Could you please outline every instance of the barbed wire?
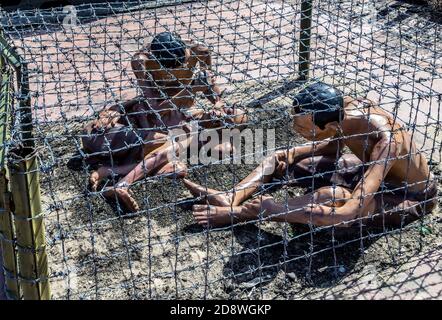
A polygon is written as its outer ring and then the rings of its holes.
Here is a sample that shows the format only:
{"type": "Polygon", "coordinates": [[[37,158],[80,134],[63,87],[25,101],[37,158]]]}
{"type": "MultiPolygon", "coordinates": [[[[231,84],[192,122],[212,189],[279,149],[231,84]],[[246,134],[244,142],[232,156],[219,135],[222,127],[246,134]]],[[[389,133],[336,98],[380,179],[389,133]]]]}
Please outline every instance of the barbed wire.
{"type": "MultiPolygon", "coordinates": [[[[441,298],[441,270],[436,258],[440,255],[440,213],[438,208],[408,224],[404,219],[395,227],[389,226],[384,219],[405,209],[388,202],[394,194],[409,202],[407,210],[417,212],[441,202],[437,190],[441,172],[442,41],[440,15],[427,7],[389,0],[313,1],[310,53],[310,81],[298,80],[300,21],[306,13],[301,10],[302,1],[236,0],[202,1],[140,1],[106,2],[60,8],[0,12],[0,30],[28,67],[33,129],[31,140],[37,160],[43,211],[29,220],[44,218],[52,295],[56,299],[157,298],[363,298],[441,298]],[[251,186],[238,184],[260,164],[295,147],[313,149],[303,160],[315,162],[317,143],[306,141],[292,126],[304,113],[293,113],[293,99],[309,85],[320,81],[332,85],[348,96],[361,99],[354,109],[376,120],[376,111],[364,111],[375,107],[389,115],[388,125],[376,126],[367,120],[367,129],[329,138],[326,142],[337,145],[334,163],[322,171],[314,169],[300,177],[293,174],[294,167],[287,164],[283,174],[266,182],[263,175],[247,206],[261,199],[259,213],[244,221],[237,221],[230,214],[230,223],[210,227],[198,225],[192,213],[192,204],[210,202],[206,196],[193,197],[185,187],[175,164],[169,172],[162,167],[151,170],[149,158],[134,156],[135,150],[155,154],[159,140],[150,137],[176,129],[186,129],[174,138],[188,138],[190,121],[197,121],[199,134],[212,125],[216,131],[238,129],[229,139],[230,145],[239,136],[239,155],[230,151],[225,159],[187,164],[187,178],[201,185],[205,190],[216,189],[211,197],[244,192],[251,186]],[[314,224],[314,214],[304,226],[290,221],[289,217],[302,214],[308,206],[327,205],[347,199],[337,195],[340,185],[330,177],[351,171],[366,186],[368,166],[387,166],[390,161],[407,163],[399,185],[392,186],[384,180],[376,191],[362,193],[361,202],[374,198],[381,202],[368,220],[358,216],[326,225],[314,224]],[[196,53],[196,64],[189,68],[181,66],[178,73],[164,67],[157,60],[141,82],[134,73],[133,65],[136,54],[145,54],[152,61],[149,44],[159,32],[171,32],[193,41],[210,52],[212,66],[208,68],[223,93],[207,94],[211,84],[201,53],[196,53]],[[392,148],[395,137],[405,131],[412,142],[405,153],[378,159],[367,158],[373,137],[388,136],[388,149],[392,148]],[[362,145],[362,162],[343,169],[338,164],[340,156],[350,154],[352,143],[362,145]],[[128,187],[139,208],[128,214],[125,202],[115,193],[123,187],[128,187]],[[410,182],[410,173],[422,154],[431,171],[410,182]],[[248,119],[236,124],[234,115],[221,111],[211,98],[220,99],[228,110],[244,111],[248,119]],[[86,129],[97,120],[110,122],[118,120],[115,131],[86,129]],[[107,169],[107,175],[94,191],[90,186],[91,172],[107,169]],[[269,195],[284,208],[267,216],[263,204],[269,195]],[[142,173],[128,186],[121,182],[129,167],[133,170],[138,164],[142,173]],[[325,179],[333,194],[332,200],[315,198],[325,179]],[[256,143],[261,129],[274,134],[275,142],[256,143]],[[102,138],[94,150],[86,150],[85,140],[102,138]],[[111,135],[131,137],[116,147],[111,135]],[[380,227],[366,226],[377,217],[383,221],[380,227]],[[312,197],[302,208],[293,204],[307,197],[312,197]],[[139,118],[148,119],[149,127],[137,125],[139,118]],[[247,150],[248,132],[252,135],[253,148],[247,150]],[[417,276],[403,276],[409,270],[419,270],[417,276]],[[192,114],[182,105],[190,101],[192,114]],[[173,121],[172,113],[185,121],[173,121]],[[206,78],[196,77],[202,69],[206,78]],[[376,284],[364,287],[365,280],[376,284]],[[419,201],[409,200],[418,193],[419,201]],[[261,160],[250,163],[251,157],[261,160]]],[[[15,79],[11,79],[9,94],[15,98],[9,122],[10,138],[1,145],[9,152],[26,142],[15,79]]],[[[174,153],[178,146],[162,136],[174,153]]],[[[331,216],[336,216],[337,206],[333,205],[331,216]]],[[[230,202],[230,212],[238,207],[230,202]]],[[[14,220],[21,217],[12,212],[14,220]]]]}

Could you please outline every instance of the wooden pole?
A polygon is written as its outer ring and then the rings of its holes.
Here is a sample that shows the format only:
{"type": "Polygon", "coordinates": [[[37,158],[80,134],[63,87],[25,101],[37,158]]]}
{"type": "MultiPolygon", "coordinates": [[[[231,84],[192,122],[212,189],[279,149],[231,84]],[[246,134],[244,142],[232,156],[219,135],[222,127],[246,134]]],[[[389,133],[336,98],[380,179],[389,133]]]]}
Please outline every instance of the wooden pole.
{"type": "Polygon", "coordinates": [[[14,237],[15,239],[12,217],[10,209],[10,194],[8,190],[8,182],[6,169],[4,165],[5,161],[6,143],[9,139],[8,128],[9,116],[11,109],[11,99],[10,88],[12,78],[10,72],[7,68],[4,59],[0,56],[0,69],[1,73],[0,90],[0,180],[0,246],[2,255],[0,257],[0,272],[4,275],[5,279],[3,284],[6,291],[7,298],[16,300],[20,298],[20,293],[18,281],[18,277],[17,258],[15,248],[14,237]]]}
{"type": "Polygon", "coordinates": [[[11,178],[11,189],[14,207],[16,236],[19,266],[19,280],[24,300],[45,300],[50,299],[50,295],[46,249],[44,224],[41,207],[40,194],[39,174],[36,154],[30,149],[25,148],[16,152],[11,152],[9,167],[11,178]]]}
{"type": "Polygon", "coordinates": [[[29,80],[27,66],[9,45],[0,32],[0,54],[15,71],[17,79],[19,105],[17,110],[20,115],[20,130],[22,147],[18,150],[8,151],[8,163],[14,220],[18,266],[18,279],[23,299],[30,300],[50,299],[50,295],[44,224],[41,207],[39,173],[34,142],[32,135],[32,116],[31,101],[29,93],[29,80]]]}
{"type": "Polygon", "coordinates": [[[15,249],[14,230],[10,207],[10,194],[7,190],[6,170],[2,170],[0,174],[0,191],[1,195],[0,200],[0,228],[1,246],[3,270],[0,272],[4,271],[5,283],[4,282],[7,299],[16,300],[20,299],[20,292],[18,280],[18,271],[17,258],[15,249]]]}
{"type": "Polygon", "coordinates": [[[300,35],[299,48],[299,70],[298,68],[299,75],[298,79],[303,81],[307,80],[309,76],[310,62],[310,48],[311,36],[312,14],[312,0],[302,0],[301,5],[300,35]]]}

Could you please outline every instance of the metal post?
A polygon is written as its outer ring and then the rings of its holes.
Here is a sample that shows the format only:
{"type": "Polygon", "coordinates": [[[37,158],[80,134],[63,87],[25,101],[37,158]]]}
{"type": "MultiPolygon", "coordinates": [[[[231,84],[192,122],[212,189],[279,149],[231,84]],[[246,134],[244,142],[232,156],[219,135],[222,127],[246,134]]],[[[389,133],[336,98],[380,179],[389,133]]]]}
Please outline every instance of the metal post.
{"type": "Polygon", "coordinates": [[[312,14],[312,0],[302,0],[301,3],[300,37],[299,46],[299,80],[303,81],[307,80],[309,76],[310,62],[310,46],[311,36],[312,14]]]}
{"type": "Polygon", "coordinates": [[[23,295],[24,300],[43,300],[50,299],[49,281],[45,237],[45,230],[41,207],[40,193],[39,174],[36,155],[33,150],[24,148],[15,152],[10,151],[10,158],[9,167],[11,178],[11,187],[14,209],[14,218],[16,232],[19,267],[19,280],[23,295]]]}
{"type": "Polygon", "coordinates": [[[13,67],[16,73],[17,83],[19,90],[19,97],[18,95],[19,103],[18,114],[20,114],[20,121],[22,140],[23,145],[27,148],[33,148],[32,132],[33,128],[32,123],[32,116],[31,103],[29,91],[29,78],[27,64],[22,61],[20,57],[15,51],[7,42],[0,29],[0,56],[2,56],[7,63],[13,67]]]}

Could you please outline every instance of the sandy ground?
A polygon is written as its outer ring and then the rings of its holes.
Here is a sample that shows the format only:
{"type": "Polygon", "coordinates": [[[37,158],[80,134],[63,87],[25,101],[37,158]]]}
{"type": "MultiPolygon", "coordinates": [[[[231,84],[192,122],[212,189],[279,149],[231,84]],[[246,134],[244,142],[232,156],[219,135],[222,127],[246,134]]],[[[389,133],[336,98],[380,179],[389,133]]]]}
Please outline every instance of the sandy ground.
{"type": "MultiPolygon", "coordinates": [[[[440,257],[441,231],[439,211],[400,230],[356,230],[350,234],[265,222],[253,223],[208,231],[194,224],[189,210],[182,207],[190,195],[180,182],[159,177],[146,179],[136,184],[132,189],[142,207],[140,214],[130,219],[121,219],[100,194],[87,192],[87,167],[79,171],[68,169],[67,162],[78,150],[81,127],[103,106],[135,96],[136,92],[129,64],[131,55],[141,48],[154,32],[169,29],[201,40],[212,46],[218,81],[227,88],[226,100],[240,104],[251,112],[251,128],[274,128],[277,133],[277,146],[284,147],[304,142],[290,131],[290,97],[296,90],[285,90],[296,75],[296,48],[299,19],[299,1],[246,2],[233,1],[198,3],[107,17],[64,30],[48,23],[43,30],[29,32],[12,28],[7,31],[22,56],[30,63],[36,143],[39,148],[43,206],[45,214],[53,297],[57,299],[236,298],[300,299],[323,298],[371,299],[440,298],[442,287],[440,257]]],[[[436,177],[440,177],[440,97],[442,93],[440,23],[428,10],[392,1],[358,1],[322,2],[316,7],[312,43],[312,75],[338,86],[349,94],[367,96],[373,99],[407,126],[421,149],[427,155],[436,177]]],[[[190,178],[212,188],[227,190],[250,172],[254,165],[214,165],[191,168],[190,178]]],[[[269,192],[280,199],[301,194],[304,190],[287,187],[269,192]]]]}

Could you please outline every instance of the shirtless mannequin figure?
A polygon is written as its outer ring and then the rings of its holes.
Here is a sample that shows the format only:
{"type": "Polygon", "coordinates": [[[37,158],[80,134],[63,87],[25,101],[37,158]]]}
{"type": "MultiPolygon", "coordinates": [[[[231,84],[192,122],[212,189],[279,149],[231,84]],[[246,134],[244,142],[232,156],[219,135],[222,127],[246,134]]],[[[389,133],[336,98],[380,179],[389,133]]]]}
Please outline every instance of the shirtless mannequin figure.
{"type": "Polygon", "coordinates": [[[343,97],[341,92],[330,86],[319,82],[311,85],[300,92],[294,99],[294,129],[305,138],[315,142],[309,146],[300,146],[287,150],[279,151],[267,158],[247,177],[228,193],[205,188],[185,179],[186,186],[194,196],[203,198],[208,204],[193,206],[193,213],[197,222],[202,225],[219,226],[244,221],[262,219],[274,221],[326,226],[348,227],[362,221],[365,225],[384,226],[398,226],[416,220],[420,216],[431,212],[436,204],[437,186],[423,154],[419,152],[410,136],[401,125],[385,112],[367,100],[343,97]],[[288,178],[297,184],[313,188],[312,192],[297,198],[288,199],[288,203],[278,203],[271,197],[264,196],[258,197],[246,204],[241,205],[260,188],[274,178],[288,178]],[[344,146],[348,147],[353,154],[341,154],[344,146]]]}
{"type": "MultiPolygon", "coordinates": [[[[168,154],[179,151],[168,139],[168,129],[183,127],[191,120],[198,120],[202,127],[220,127],[223,121],[241,125],[247,121],[245,114],[239,109],[226,107],[220,98],[221,93],[210,71],[212,65],[209,49],[201,44],[190,41],[184,42],[176,35],[164,32],[155,36],[149,48],[141,51],[134,55],[131,65],[144,96],[108,108],[100,113],[98,119],[90,123],[85,129],[86,136],[82,139],[84,151],[89,154],[88,161],[106,163],[91,173],[89,180],[90,189],[95,191],[102,180],[112,175],[123,176],[116,185],[105,189],[103,195],[119,202],[125,212],[135,212],[139,210],[139,206],[130,194],[128,189],[131,184],[144,177],[159,174],[169,174],[183,178],[186,174],[186,166],[182,163],[169,163],[168,154]],[[201,92],[215,105],[210,113],[194,108],[196,92],[201,92]]],[[[190,142],[190,138],[181,143],[181,148],[186,148],[190,142]]],[[[223,148],[231,148],[220,144],[218,152],[223,153],[223,148]]]]}

